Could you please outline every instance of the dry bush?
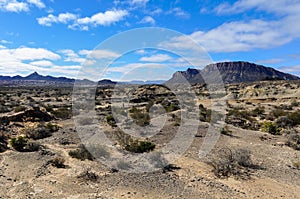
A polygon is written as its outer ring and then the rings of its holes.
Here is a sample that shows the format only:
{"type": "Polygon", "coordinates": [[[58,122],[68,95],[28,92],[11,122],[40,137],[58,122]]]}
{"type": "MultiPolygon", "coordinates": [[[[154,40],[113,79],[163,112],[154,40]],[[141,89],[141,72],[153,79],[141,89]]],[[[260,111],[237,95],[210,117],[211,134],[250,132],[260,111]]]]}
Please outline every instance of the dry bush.
{"type": "Polygon", "coordinates": [[[296,150],[300,150],[300,134],[298,133],[293,133],[289,135],[288,140],[286,143],[286,145],[296,150]]]}
{"type": "Polygon", "coordinates": [[[57,168],[64,168],[67,166],[63,163],[65,163],[65,159],[61,157],[55,157],[55,158],[49,161],[49,163],[53,166],[57,168]]]}
{"type": "Polygon", "coordinates": [[[251,169],[258,168],[256,165],[254,165],[251,159],[251,154],[249,150],[247,149],[238,149],[234,150],[229,148],[221,148],[217,153],[215,157],[208,163],[213,167],[213,171],[216,176],[220,178],[226,178],[232,176],[239,178],[246,179],[250,178],[251,170],[251,169]]]}
{"type": "Polygon", "coordinates": [[[89,170],[90,169],[86,169],[76,177],[83,180],[96,182],[97,181],[99,177],[96,173],[89,170]]]}
{"type": "Polygon", "coordinates": [[[78,159],[82,161],[86,159],[90,160],[94,160],[95,159],[92,155],[86,148],[83,144],[81,144],[78,149],[69,151],[69,155],[73,158],[74,158],[78,159]]]}

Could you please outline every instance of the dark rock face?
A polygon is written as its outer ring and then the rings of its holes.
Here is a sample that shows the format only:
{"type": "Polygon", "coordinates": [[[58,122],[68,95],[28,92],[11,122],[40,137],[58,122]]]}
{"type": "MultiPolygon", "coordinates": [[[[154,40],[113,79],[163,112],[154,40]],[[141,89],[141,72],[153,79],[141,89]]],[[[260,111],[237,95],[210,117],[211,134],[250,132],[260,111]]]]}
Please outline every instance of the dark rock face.
{"type": "Polygon", "coordinates": [[[167,84],[172,83],[182,83],[187,80],[192,84],[210,82],[208,83],[218,82],[221,76],[224,83],[233,83],[250,82],[266,80],[296,80],[300,79],[299,77],[278,71],[272,68],[259,65],[253,63],[238,61],[240,62],[224,62],[213,64],[207,65],[204,69],[200,70],[194,69],[189,69],[186,71],[181,71],[174,73],[172,78],[166,82],[167,84]]]}

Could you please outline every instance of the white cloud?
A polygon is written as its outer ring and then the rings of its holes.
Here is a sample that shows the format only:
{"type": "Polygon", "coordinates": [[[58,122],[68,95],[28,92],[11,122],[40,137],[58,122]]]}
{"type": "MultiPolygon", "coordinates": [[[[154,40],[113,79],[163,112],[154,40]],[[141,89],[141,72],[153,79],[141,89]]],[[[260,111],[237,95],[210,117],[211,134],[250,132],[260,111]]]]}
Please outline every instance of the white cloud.
{"type": "Polygon", "coordinates": [[[16,60],[20,61],[31,60],[43,59],[56,60],[60,59],[60,56],[57,54],[50,51],[46,49],[40,48],[35,48],[22,47],[14,49],[10,49],[4,48],[6,49],[0,49],[0,61],[3,60],[16,60]]]}
{"type": "Polygon", "coordinates": [[[295,13],[293,14],[299,13],[300,7],[300,1],[296,0],[278,0],[274,1],[264,0],[241,0],[237,1],[233,4],[232,5],[226,2],[221,4],[214,9],[215,12],[219,14],[223,14],[242,13],[248,10],[253,9],[266,11],[272,13],[276,13],[281,15],[295,13]]]}
{"type": "Polygon", "coordinates": [[[163,54],[156,54],[158,55],[153,55],[148,57],[144,57],[140,58],[140,61],[153,62],[162,62],[167,61],[171,59],[172,59],[169,55],[163,54]]]}
{"type": "Polygon", "coordinates": [[[185,18],[189,18],[190,16],[190,14],[186,12],[179,7],[176,7],[172,9],[167,12],[167,14],[173,14],[178,17],[185,18]]]}
{"type": "Polygon", "coordinates": [[[279,69],[279,70],[284,72],[286,73],[290,73],[300,76],[300,65],[297,65],[293,66],[285,66],[277,68],[279,69]]]}
{"type": "Polygon", "coordinates": [[[38,23],[41,25],[47,26],[51,26],[54,23],[61,23],[65,24],[71,21],[75,21],[77,18],[78,17],[74,14],[70,13],[62,13],[57,16],[52,15],[54,14],[49,14],[49,15],[45,17],[37,18],[38,23]]]}
{"type": "Polygon", "coordinates": [[[152,24],[150,25],[155,25],[155,20],[150,16],[145,16],[139,23],[143,24],[148,23],[152,24]]]}
{"type": "Polygon", "coordinates": [[[129,14],[126,10],[110,10],[108,11],[103,12],[105,13],[100,12],[90,17],[79,18],[77,21],[78,24],[83,25],[91,25],[96,26],[100,25],[104,26],[108,26],[119,21],[123,20],[123,18],[129,14]]]}
{"type": "Polygon", "coordinates": [[[5,44],[11,44],[12,42],[5,40],[0,40],[0,43],[5,44]]]}
{"type": "Polygon", "coordinates": [[[81,55],[85,55],[89,58],[99,59],[112,58],[117,58],[121,56],[119,53],[114,52],[107,50],[83,50],[79,51],[80,56],[81,55]]]}
{"type": "MultiPolygon", "coordinates": [[[[204,47],[207,51],[212,52],[232,52],[249,51],[255,49],[265,49],[274,47],[282,45],[287,43],[299,36],[300,28],[297,29],[290,27],[290,20],[284,20],[275,21],[253,20],[247,22],[245,21],[234,21],[229,23],[225,23],[215,28],[205,32],[203,31],[196,31],[189,36],[200,45],[204,47]]],[[[186,37],[177,37],[167,42],[163,43],[168,46],[179,49],[181,48],[188,49],[192,46],[189,39],[188,41],[186,37]]]]}
{"type": "Polygon", "coordinates": [[[29,64],[36,66],[46,67],[55,65],[50,61],[46,60],[41,60],[39,61],[30,62],[29,64]]]}
{"type": "Polygon", "coordinates": [[[25,12],[29,11],[29,7],[27,3],[21,2],[19,2],[15,0],[5,0],[0,2],[0,6],[1,10],[7,11],[10,12],[20,12],[24,11],[25,12]]]}
{"type": "Polygon", "coordinates": [[[63,54],[65,56],[64,61],[68,62],[72,62],[79,63],[81,64],[85,62],[85,58],[80,57],[79,55],[72,50],[70,49],[66,49],[58,51],[63,54]]]}
{"type": "Polygon", "coordinates": [[[40,0],[27,0],[28,2],[29,3],[34,5],[39,8],[45,8],[45,4],[40,0]]]}
{"type": "Polygon", "coordinates": [[[33,71],[37,71],[49,75],[49,74],[58,73],[65,75],[63,76],[75,77],[79,70],[81,66],[79,65],[56,65],[51,61],[56,61],[61,59],[61,56],[49,50],[41,48],[37,48],[19,47],[21,48],[12,49],[4,48],[0,48],[0,73],[3,74],[12,75],[28,73],[32,73],[33,71]]]}
{"type": "Polygon", "coordinates": [[[69,30],[70,29],[78,30],[76,29],[88,31],[90,26],[96,27],[100,25],[103,26],[108,26],[124,19],[124,17],[128,15],[128,11],[124,10],[109,10],[104,12],[104,13],[100,12],[91,16],[92,17],[85,17],[81,18],[78,16],[74,14],[70,13],[61,13],[57,16],[50,14],[48,16],[37,18],[38,23],[41,25],[46,26],[50,26],[54,23],[70,24],[68,26],[69,30]]]}
{"type": "Polygon", "coordinates": [[[1,0],[0,3],[0,10],[6,11],[9,12],[28,12],[31,5],[35,6],[39,8],[45,8],[45,4],[40,0],[27,0],[27,2],[23,1],[13,0],[1,0]]]}

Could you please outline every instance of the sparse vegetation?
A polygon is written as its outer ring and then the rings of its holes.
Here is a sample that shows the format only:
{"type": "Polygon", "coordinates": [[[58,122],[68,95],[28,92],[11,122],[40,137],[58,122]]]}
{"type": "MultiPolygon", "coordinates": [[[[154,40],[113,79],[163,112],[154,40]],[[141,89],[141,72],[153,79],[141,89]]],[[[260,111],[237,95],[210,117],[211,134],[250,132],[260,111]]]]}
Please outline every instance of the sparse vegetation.
{"type": "Polygon", "coordinates": [[[24,147],[27,145],[28,141],[29,140],[25,137],[23,136],[19,136],[17,137],[11,138],[10,143],[10,144],[15,150],[20,151],[24,151],[24,147]]]}
{"type": "Polygon", "coordinates": [[[77,178],[82,179],[88,181],[96,182],[97,181],[99,177],[96,173],[91,171],[88,169],[86,169],[86,170],[82,172],[82,173],[77,176],[77,178]]]}
{"type": "Polygon", "coordinates": [[[19,106],[15,107],[14,111],[17,112],[21,112],[26,110],[26,107],[22,106],[19,106]]]}
{"type": "Polygon", "coordinates": [[[286,142],[287,146],[288,146],[296,150],[300,150],[300,134],[298,133],[294,133],[290,135],[289,135],[287,143],[286,142]]]}
{"type": "Polygon", "coordinates": [[[218,153],[214,159],[209,164],[213,167],[213,171],[216,176],[220,178],[226,178],[232,176],[236,177],[237,178],[249,178],[251,173],[251,169],[257,167],[252,163],[250,150],[244,149],[239,149],[235,150],[227,148],[224,148],[220,150],[219,149],[218,153]]]}
{"type": "Polygon", "coordinates": [[[82,161],[87,159],[90,160],[94,160],[94,157],[92,155],[86,148],[83,144],[81,144],[78,149],[69,151],[69,155],[73,158],[74,158],[78,159],[82,161]]]}
{"type": "Polygon", "coordinates": [[[133,118],[135,123],[140,126],[146,126],[150,124],[150,117],[148,113],[144,110],[136,109],[138,108],[134,107],[133,108],[129,110],[130,114],[131,117],[133,118]]]}
{"type": "Polygon", "coordinates": [[[280,130],[273,122],[265,121],[264,123],[263,121],[262,128],[261,127],[262,131],[269,133],[273,135],[280,135],[280,130]]]}
{"type": "Polygon", "coordinates": [[[67,166],[63,163],[65,163],[65,159],[61,157],[55,157],[54,159],[50,160],[51,165],[57,168],[64,168],[67,166]]]}

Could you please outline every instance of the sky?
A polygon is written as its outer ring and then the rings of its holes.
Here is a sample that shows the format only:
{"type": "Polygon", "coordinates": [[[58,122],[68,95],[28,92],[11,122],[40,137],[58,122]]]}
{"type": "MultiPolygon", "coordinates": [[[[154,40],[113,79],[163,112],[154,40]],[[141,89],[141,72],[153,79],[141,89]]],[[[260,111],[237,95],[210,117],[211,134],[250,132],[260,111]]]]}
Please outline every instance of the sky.
{"type": "Polygon", "coordinates": [[[247,61],[271,67],[282,71],[300,76],[300,0],[278,0],[274,1],[260,0],[217,1],[201,0],[114,0],[110,1],[99,0],[0,0],[0,75],[27,75],[35,71],[43,75],[63,76],[77,78],[78,72],[84,70],[87,78],[94,79],[108,78],[114,80],[150,80],[169,79],[174,71],[179,70],[183,71],[190,67],[200,68],[211,62],[234,61],[247,61]],[[165,37],[158,36],[155,28],[160,28],[165,37]],[[144,43],[138,49],[134,44],[138,41],[142,43],[144,38],[144,43]],[[156,46],[148,46],[155,37],[156,46]],[[200,46],[202,50],[195,50],[195,43],[200,46]],[[125,46],[129,47],[126,52],[121,49],[125,46]],[[141,30],[149,29],[148,34],[141,30]],[[110,61],[103,62],[103,58],[110,61]]]}

